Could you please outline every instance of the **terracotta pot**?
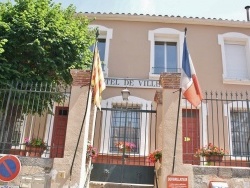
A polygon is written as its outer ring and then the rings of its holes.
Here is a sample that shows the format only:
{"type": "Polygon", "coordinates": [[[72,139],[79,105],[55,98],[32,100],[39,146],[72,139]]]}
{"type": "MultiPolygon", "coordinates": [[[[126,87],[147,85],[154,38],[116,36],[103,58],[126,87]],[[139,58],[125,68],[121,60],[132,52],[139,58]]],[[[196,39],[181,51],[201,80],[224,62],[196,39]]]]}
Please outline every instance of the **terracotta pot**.
{"type": "Polygon", "coordinates": [[[26,154],[25,150],[19,149],[11,149],[10,152],[10,154],[22,156],[26,156],[26,154]]]}
{"type": "Polygon", "coordinates": [[[205,156],[206,161],[211,162],[222,162],[223,156],[221,155],[212,155],[210,156],[205,156]]]}
{"type": "Polygon", "coordinates": [[[28,154],[27,156],[34,157],[41,157],[42,153],[44,152],[44,148],[30,146],[26,146],[26,150],[28,154]]]}

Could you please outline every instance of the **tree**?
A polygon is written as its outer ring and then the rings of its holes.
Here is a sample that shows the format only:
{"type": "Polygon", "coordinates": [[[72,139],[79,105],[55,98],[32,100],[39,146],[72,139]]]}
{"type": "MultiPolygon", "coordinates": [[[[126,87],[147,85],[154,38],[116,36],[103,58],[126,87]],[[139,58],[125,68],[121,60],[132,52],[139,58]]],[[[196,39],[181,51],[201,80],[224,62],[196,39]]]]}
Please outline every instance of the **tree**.
{"type": "Polygon", "coordinates": [[[49,0],[15,0],[15,2],[0,3],[0,125],[1,129],[0,136],[0,148],[3,151],[10,148],[11,139],[16,119],[24,114],[37,114],[41,115],[45,112],[49,113],[54,102],[60,102],[66,98],[56,87],[49,92],[44,92],[41,94],[37,94],[37,90],[46,91],[48,86],[59,84],[65,86],[73,81],[70,72],[70,68],[81,69],[89,69],[91,65],[93,53],[89,50],[95,41],[95,32],[88,29],[89,20],[83,16],[75,14],[75,9],[72,5],[65,9],[62,8],[60,4],[56,4],[49,0]],[[34,85],[34,83],[41,83],[40,85],[34,85]],[[26,83],[33,83],[32,86],[26,83]]]}
{"type": "Polygon", "coordinates": [[[12,80],[26,82],[36,82],[61,83],[70,84],[72,80],[70,73],[70,68],[85,69],[89,67],[92,61],[92,53],[89,49],[95,40],[95,36],[93,32],[88,30],[89,20],[80,15],[75,14],[75,9],[72,5],[63,10],[60,4],[55,4],[50,0],[15,0],[15,3],[0,3],[0,83],[12,80]]]}

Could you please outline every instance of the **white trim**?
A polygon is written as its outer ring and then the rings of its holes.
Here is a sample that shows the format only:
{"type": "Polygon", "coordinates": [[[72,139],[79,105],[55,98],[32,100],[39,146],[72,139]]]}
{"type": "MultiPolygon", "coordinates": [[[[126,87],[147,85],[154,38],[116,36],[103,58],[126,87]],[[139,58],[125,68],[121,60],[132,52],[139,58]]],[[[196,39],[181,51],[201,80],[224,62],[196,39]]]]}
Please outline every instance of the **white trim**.
{"type": "MultiPolygon", "coordinates": [[[[123,101],[122,96],[118,96],[103,100],[102,101],[102,107],[111,108],[113,104],[118,104],[122,106],[129,106],[130,104],[134,106],[137,105],[139,106],[141,110],[145,110],[151,107],[152,102],[133,96],[129,96],[129,97],[128,101],[123,101]]],[[[139,143],[140,147],[139,149],[140,153],[136,155],[143,155],[148,153],[149,151],[149,145],[148,140],[150,139],[146,139],[144,138],[149,137],[149,130],[150,126],[145,123],[148,122],[149,124],[149,117],[144,113],[142,113],[140,125],[141,127],[140,132],[141,136],[140,138],[141,142],[139,143]]],[[[111,154],[109,150],[109,143],[110,133],[109,128],[110,130],[110,124],[111,112],[109,111],[108,110],[106,115],[102,117],[102,124],[106,126],[102,126],[101,135],[101,144],[99,152],[100,151],[103,153],[107,154],[111,154]]],[[[112,153],[113,156],[115,154],[113,153],[112,153]]]]}
{"type": "Polygon", "coordinates": [[[183,49],[184,36],[184,32],[181,32],[175,29],[169,28],[157,28],[159,29],[151,30],[148,33],[148,39],[150,42],[150,65],[149,78],[156,79],[158,79],[160,75],[153,74],[152,71],[152,67],[154,67],[154,59],[155,53],[154,51],[155,41],[162,41],[173,42],[177,42],[177,68],[180,68],[181,66],[182,53],[183,49]]]}
{"type": "Polygon", "coordinates": [[[219,34],[218,37],[218,44],[221,45],[222,62],[223,70],[222,79],[223,77],[223,83],[226,84],[233,84],[250,85],[250,43],[250,37],[244,34],[235,32],[227,32],[229,33],[219,34]],[[244,45],[246,49],[246,53],[247,67],[248,71],[249,79],[244,80],[240,79],[237,79],[229,78],[227,74],[227,64],[226,59],[225,44],[239,44],[244,45]]]}
{"type": "Polygon", "coordinates": [[[113,29],[105,27],[106,26],[98,25],[89,25],[89,28],[92,29],[98,28],[99,32],[99,34],[98,38],[102,39],[106,39],[105,50],[105,55],[104,60],[105,66],[104,75],[105,77],[108,76],[108,67],[109,51],[110,41],[112,38],[113,33],[113,29]]]}

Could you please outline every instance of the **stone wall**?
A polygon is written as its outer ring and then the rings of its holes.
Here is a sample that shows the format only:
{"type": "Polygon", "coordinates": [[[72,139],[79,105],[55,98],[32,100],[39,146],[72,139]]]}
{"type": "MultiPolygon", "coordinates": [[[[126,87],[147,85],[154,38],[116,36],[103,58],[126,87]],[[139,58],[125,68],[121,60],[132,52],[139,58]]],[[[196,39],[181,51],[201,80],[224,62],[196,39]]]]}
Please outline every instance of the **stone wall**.
{"type": "Polygon", "coordinates": [[[229,188],[249,188],[250,186],[250,170],[249,168],[229,167],[207,166],[193,166],[194,181],[194,185],[193,188],[208,188],[209,186],[210,181],[226,182],[228,184],[229,188]]]}

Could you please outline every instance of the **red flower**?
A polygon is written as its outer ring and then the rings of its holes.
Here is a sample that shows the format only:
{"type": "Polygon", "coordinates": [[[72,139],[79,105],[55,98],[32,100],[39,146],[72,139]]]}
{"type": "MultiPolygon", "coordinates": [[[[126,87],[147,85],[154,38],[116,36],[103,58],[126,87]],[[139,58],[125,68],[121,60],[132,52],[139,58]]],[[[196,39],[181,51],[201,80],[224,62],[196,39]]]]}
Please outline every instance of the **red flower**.
{"type": "Polygon", "coordinates": [[[96,158],[98,154],[97,153],[96,147],[95,149],[90,143],[88,143],[87,148],[86,157],[89,158],[96,158]]]}
{"type": "Polygon", "coordinates": [[[128,152],[133,151],[134,148],[136,148],[136,145],[134,143],[130,142],[121,142],[123,141],[116,143],[115,146],[117,146],[120,151],[123,151],[124,150],[128,152]]]}
{"type": "Polygon", "coordinates": [[[156,149],[158,150],[156,150],[153,152],[149,153],[149,154],[148,158],[151,163],[154,163],[158,161],[156,160],[160,160],[162,157],[162,150],[156,149]]]}
{"type": "Polygon", "coordinates": [[[220,148],[219,147],[214,145],[211,143],[208,144],[208,145],[196,150],[195,155],[193,156],[198,157],[203,156],[201,157],[208,156],[212,156],[217,155],[222,156],[226,154],[227,153],[224,149],[220,148]]]}

